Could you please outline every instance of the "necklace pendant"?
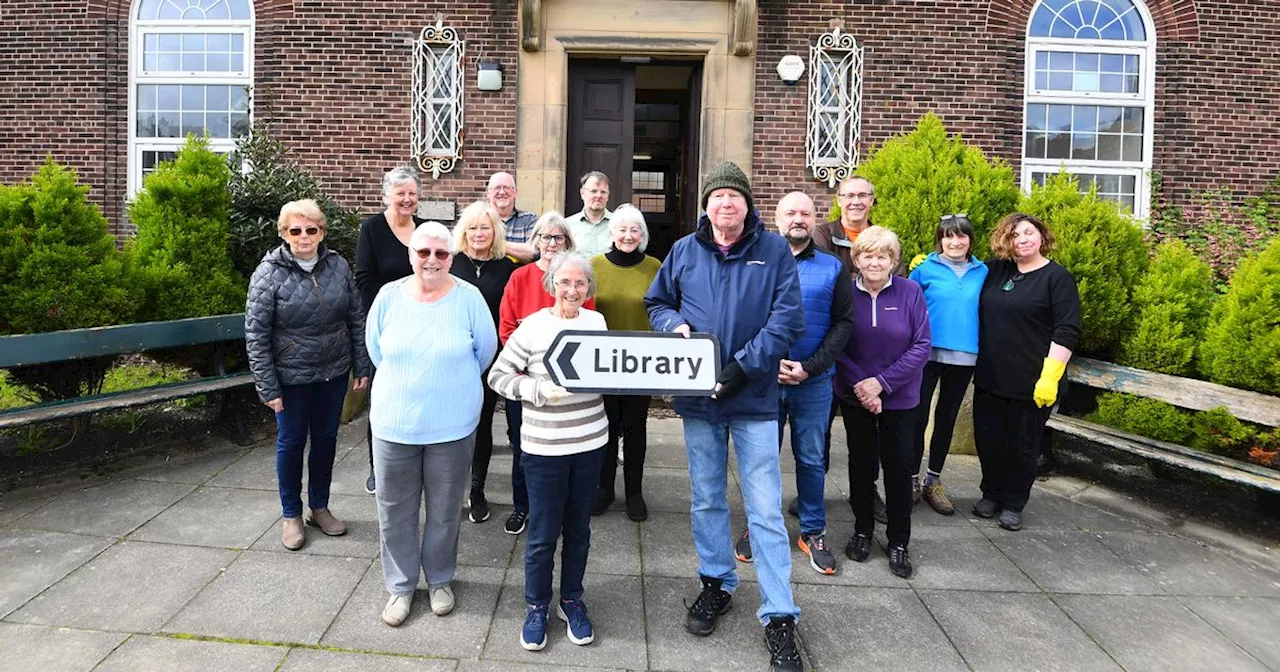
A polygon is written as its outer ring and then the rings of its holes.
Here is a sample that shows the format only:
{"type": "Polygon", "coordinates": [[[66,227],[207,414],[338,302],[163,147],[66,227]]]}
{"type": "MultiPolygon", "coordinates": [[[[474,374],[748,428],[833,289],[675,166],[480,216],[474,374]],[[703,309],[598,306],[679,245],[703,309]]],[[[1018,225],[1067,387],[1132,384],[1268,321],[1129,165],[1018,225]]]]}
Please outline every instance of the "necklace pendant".
{"type": "Polygon", "coordinates": [[[1006,292],[1011,291],[1014,287],[1014,283],[1012,279],[1006,281],[1006,283],[1002,286],[1002,290],[1006,292]]]}

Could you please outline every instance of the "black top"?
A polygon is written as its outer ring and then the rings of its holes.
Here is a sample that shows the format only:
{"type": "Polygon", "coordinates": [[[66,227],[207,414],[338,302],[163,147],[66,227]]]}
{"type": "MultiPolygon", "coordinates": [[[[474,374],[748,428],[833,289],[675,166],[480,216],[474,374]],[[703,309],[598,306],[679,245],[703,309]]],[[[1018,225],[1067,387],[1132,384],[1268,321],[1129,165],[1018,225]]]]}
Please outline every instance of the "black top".
{"type": "Polygon", "coordinates": [[[610,248],[604,255],[608,261],[616,266],[624,268],[635,266],[644,260],[646,256],[645,253],[638,249],[629,252],[623,252],[614,248],[610,248]]]}
{"type": "MultiPolygon", "coordinates": [[[[412,275],[412,269],[408,255],[408,247],[400,242],[392,230],[385,214],[380,212],[362,221],[357,245],[354,277],[366,315],[381,287],[385,284],[412,275]]],[[[413,216],[415,226],[425,221],[413,216]]]]}
{"type": "Polygon", "coordinates": [[[980,294],[979,348],[974,381],[975,386],[994,395],[1008,399],[1030,400],[1052,342],[1073,351],[1077,347],[1080,335],[1081,309],[1076,283],[1067,270],[1054,261],[1029,273],[1019,272],[1015,261],[994,259],[986,262],[989,272],[980,294]]]}
{"type": "Polygon", "coordinates": [[[514,261],[506,256],[495,260],[475,261],[463,252],[456,252],[449,273],[475,286],[481,291],[493,318],[495,327],[499,324],[499,309],[504,290],[511,275],[517,267],[514,261]]]}
{"type": "MultiPolygon", "coordinates": [[[[830,322],[826,333],[815,353],[801,363],[802,368],[812,376],[825,371],[833,365],[838,354],[846,348],[854,330],[853,284],[848,276],[842,274],[834,285],[832,297],[830,322]]],[[[833,254],[817,247],[815,241],[811,240],[806,248],[795,257],[797,261],[811,257],[817,254],[833,254]]]]}

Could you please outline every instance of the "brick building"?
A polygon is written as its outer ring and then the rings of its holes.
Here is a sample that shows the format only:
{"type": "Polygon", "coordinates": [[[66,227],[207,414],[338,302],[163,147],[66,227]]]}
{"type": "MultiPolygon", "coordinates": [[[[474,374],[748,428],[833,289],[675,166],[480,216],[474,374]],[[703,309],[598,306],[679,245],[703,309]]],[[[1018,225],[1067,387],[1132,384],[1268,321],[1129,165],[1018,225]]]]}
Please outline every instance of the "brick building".
{"type": "Polygon", "coordinates": [[[47,154],[76,168],[115,227],[122,226],[123,205],[150,166],[167,155],[187,131],[208,130],[224,150],[253,121],[266,122],[341,203],[368,212],[379,208],[379,177],[396,164],[422,164],[426,209],[443,213],[480,195],[488,173],[504,169],[517,174],[520,207],[536,211],[578,208],[576,174],[598,167],[614,177],[614,200],[635,200],[650,216],[659,250],[689,225],[698,175],[718,160],[736,160],[752,173],[760,206],[767,209],[789,188],[820,193],[870,148],[933,109],[951,129],[1013,165],[1025,186],[1064,162],[1112,197],[1147,211],[1147,172],[1160,171],[1172,201],[1183,205],[1197,191],[1221,186],[1241,195],[1259,192],[1280,167],[1280,0],[414,0],[2,0],[0,18],[0,182],[26,178],[47,154]]]}

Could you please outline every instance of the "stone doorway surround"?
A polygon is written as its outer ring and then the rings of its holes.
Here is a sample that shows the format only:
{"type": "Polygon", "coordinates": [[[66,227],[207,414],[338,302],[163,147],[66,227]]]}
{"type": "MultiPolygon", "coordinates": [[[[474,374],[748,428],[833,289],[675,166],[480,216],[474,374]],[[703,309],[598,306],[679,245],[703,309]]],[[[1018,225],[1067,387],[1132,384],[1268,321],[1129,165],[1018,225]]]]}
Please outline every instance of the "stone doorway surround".
{"type": "Polygon", "coordinates": [[[703,59],[699,184],[709,167],[726,160],[735,162],[751,175],[755,80],[756,0],[520,0],[521,51],[519,55],[516,176],[519,187],[518,208],[539,213],[563,208],[565,188],[569,57],[610,58],[641,55],[653,58],[703,59]]]}

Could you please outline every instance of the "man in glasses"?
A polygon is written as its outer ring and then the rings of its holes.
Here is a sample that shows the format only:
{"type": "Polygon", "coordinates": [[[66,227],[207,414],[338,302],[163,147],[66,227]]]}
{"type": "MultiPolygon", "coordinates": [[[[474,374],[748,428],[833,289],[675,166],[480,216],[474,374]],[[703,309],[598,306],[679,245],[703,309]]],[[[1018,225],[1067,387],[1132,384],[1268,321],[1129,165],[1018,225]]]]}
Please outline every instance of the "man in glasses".
{"type": "Polygon", "coordinates": [[[518,191],[513,176],[505,172],[497,172],[490,177],[487,184],[485,195],[486,200],[498,213],[506,230],[507,254],[520,262],[529,262],[535,258],[536,254],[531,237],[536,218],[535,214],[517,209],[515,204],[518,191]]]}
{"type": "Polygon", "coordinates": [[[607,208],[610,192],[609,178],[603,173],[598,171],[591,171],[582,176],[580,183],[580,193],[583,204],[583,211],[566,218],[578,250],[589,258],[607,251],[611,242],[610,221],[612,214],[607,208]]]}
{"type": "Polygon", "coordinates": [[[853,273],[853,265],[850,253],[853,242],[861,232],[871,225],[869,214],[875,201],[875,187],[864,177],[852,176],[841,181],[837,190],[837,199],[841,214],[839,222],[826,222],[816,228],[813,233],[813,238],[818,248],[836,255],[841,260],[847,272],[853,273]]]}

